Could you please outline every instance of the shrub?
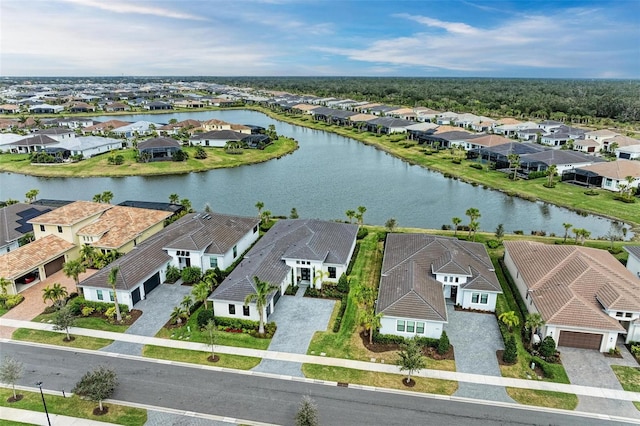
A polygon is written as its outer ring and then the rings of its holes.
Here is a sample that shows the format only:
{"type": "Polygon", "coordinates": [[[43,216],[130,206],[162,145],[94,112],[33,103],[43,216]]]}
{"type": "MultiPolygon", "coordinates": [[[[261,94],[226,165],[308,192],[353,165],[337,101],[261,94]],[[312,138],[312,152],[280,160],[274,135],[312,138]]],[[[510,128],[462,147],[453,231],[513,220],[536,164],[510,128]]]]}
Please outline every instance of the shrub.
{"type": "Polygon", "coordinates": [[[405,338],[401,336],[392,335],[386,334],[381,334],[376,330],[374,330],[373,335],[373,339],[374,343],[383,344],[401,344],[405,343],[405,338]]]}
{"type": "Polygon", "coordinates": [[[354,251],[349,264],[347,268],[346,275],[350,275],[354,264],[357,258],[360,248],[360,243],[356,241],[356,247],[355,245],[354,251]]]}
{"type": "Polygon", "coordinates": [[[82,316],[87,317],[91,315],[95,310],[96,309],[90,306],[86,306],[81,309],[82,316]]]}
{"type": "Polygon", "coordinates": [[[599,195],[599,193],[598,191],[593,189],[589,189],[589,190],[584,191],[584,194],[588,196],[595,196],[599,195]]]}
{"type": "Polygon", "coordinates": [[[556,349],[556,344],[554,339],[550,336],[546,336],[543,340],[540,346],[539,350],[541,355],[545,357],[551,357],[555,355],[556,349]]]}
{"type": "Polygon", "coordinates": [[[450,346],[450,342],[446,333],[447,332],[443,330],[440,338],[438,343],[437,350],[438,354],[442,355],[446,353],[449,350],[450,346]]]}
{"type": "MultiPolygon", "coordinates": [[[[257,338],[258,336],[259,321],[244,320],[237,318],[218,317],[214,317],[214,320],[217,326],[222,330],[240,330],[240,332],[246,332],[257,338]]],[[[271,338],[275,332],[277,327],[275,323],[271,322],[265,324],[265,338],[271,338]]]]}
{"type": "Polygon", "coordinates": [[[320,290],[314,288],[308,287],[306,291],[305,292],[304,296],[307,297],[317,298],[321,297],[321,295],[320,290]]]}
{"type": "Polygon", "coordinates": [[[8,295],[5,294],[0,296],[0,306],[4,307],[6,309],[11,309],[19,304],[24,300],[24,296],[22,294],[8,295]]]}
{"type": "Polygon", "coordinates": [[[198,267],[184,267],[181,273],[181,277],[185,284],[191,284],[196,282],[201,279],[202,275],[201,269],[198,267]]]}
{"type": "Polygon", "coordinates": [[[212,309],[203,309],[199,311],[198,310],[197,319],[197,323],[199,328],[202,329],[208,322],[210,320],[214,319],[214,313],[212,309]]]}
{"type": "Polygon", "coordinates": [[[461,164],[461,160],[459,159],[453,159],[452,162],[454,164],[461,164]]]}
{"type": "Polygon", "coordinates": [[[509,335],[505,343],[505,347],[502,358],[505,363],[512,364],[516,362],[517,358],[517,348],[515,338],[513,335],[509,335]]]}
{"type": "Polygon", "coordinates": [[[523,230],[514,230],[513,233],[517,235],[523,235],[523,230]]]}
{"type": "Polygon", "coordinates": [[[385,241],[387,236],[387,232],[385,231],[380,231],[382,232],[378,232],[377,235],[378,242],[383,242],[385,241]]]}
{"type": "Polygon", "coordinates": [[[333,330],[336,333],[340,331],[340,330],[342,319],[345,313],[348,301],[348,295],[346,294],[342,297],[341,301],[341,305],[340,305],[338,314],[334,323],[333,330]]]}
{"type": "Polygon", "coordinates": [[[338,281],[337,288],[337,290],[343,293],[348,293],[349,291],[349,284],[347,276],[343,273],[340,277],[338,281]]]}
{"type": "Polygon", "coordinates": [[[488,240],[486,243],[489,248],[494,249],[498,248],[500,245],[500,241],[496,240],[488,240]]]}
{"type": "Polygon", "coordinates": [[[108,318],[108,319],[113,320],[116,314],[116,310],[115,306],[111,306],[106,310],[104,315],[108,318]]]}
{"type": "MultiPolygon", "coordinates": [[[[100,313],[105,312],[108,308],[113,307],[115,308],[113,304],[111,303],[95,301],[88,301],[81,297],[76,297],[68,302],[67,306],[70,310],[73,315],[78,316],[82,314],[82,309],[87,306],[95,309],[95,312],[100,313]]],[[[129,309],[127,305],[123,304],[120,304],[120,310],[123,315],[129,313],[129,309]]]]}
{"type": "Polygon", "coordinates": [[[483,166],[481,164],[477,163],[473,163],[469,164],[469,167],[471,167],[475,169],[482,170],[483,168],[483,166]]]}
{"type": "Polygon", "coordinates": [[[528,172],[527,178],[531,180],[532,179],[536,179],[548,176],[546,171],[534,171],[529,173],[528,172]]]}
{"type": "Polygon", "coordinates": [[[166,282],[173,283],[175,283],[181,276],[181,274],[180,269],[172,265],[167,266],[166,277],[166,282]]]}
{"type": "Polygon", "coordinates": [[[207,154],[205,150],[201,147],[198,147],[194,156],[197,159],[205,159],[207,158],[207,154]]]}
{"type": "Polygon", "coordinates": [[[360,227],[357,234],[357,239],[361,239],[365,238],[368,234],[368,229],[361,227],[360,227]]]}
{"type": "Polygon", "coordinates": [[[180,149],[180,150],[175,151],[172,156],[172,160],[178,162],[184,161],[188,159],[188,154],[184,151],[180,149]]]}

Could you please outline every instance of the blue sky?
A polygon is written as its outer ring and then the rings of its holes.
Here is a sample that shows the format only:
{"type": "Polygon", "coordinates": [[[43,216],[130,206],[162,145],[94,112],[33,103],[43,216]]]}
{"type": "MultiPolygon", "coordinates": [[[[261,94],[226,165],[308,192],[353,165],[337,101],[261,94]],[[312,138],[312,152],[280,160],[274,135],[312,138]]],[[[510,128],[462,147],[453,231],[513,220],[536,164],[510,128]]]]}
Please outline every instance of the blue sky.
{"type": "Polygon", "coordinates": [[[0,76],[55,76],[188,75],[219,76],[248,75],[319,76],[455,76],[577,78],[640,78],[640,1],[431,1],[325,0],[305,1],[275,0],[175,0],[153,1],[119,0],[1,0],[0,5],[0,76]]]}

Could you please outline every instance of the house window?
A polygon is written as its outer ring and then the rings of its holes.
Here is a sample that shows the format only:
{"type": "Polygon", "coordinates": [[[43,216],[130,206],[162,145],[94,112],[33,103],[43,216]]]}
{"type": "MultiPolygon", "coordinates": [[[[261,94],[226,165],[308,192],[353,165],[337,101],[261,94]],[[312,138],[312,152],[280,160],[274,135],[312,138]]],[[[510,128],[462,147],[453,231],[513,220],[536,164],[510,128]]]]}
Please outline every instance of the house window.
{"type": "Polygon", "coordinates": [[[228,307],[229,314],[234,315],[235,315],[235,305],[233,304],[229,304],[228,307]]]}
{"type": "Polygon", "coordinates": [[[628,312],[629,313],[625,313],[625,317],[628,318],[632,318],[632,313],[628,312]]]}
{"type": "Polygon", "coordinates": [[[62,233],[63,231],[61,226],[57,226],[57,229],[58,233],[62,233]]]}
{"type": "Polygon", "coordinates": [[[40,225],[40,230],[41,232],[45,232],[45,227],[44,225],[40,225]]]}
{"type": "Polygon", "coordinates": [[[406,331],[405,330],[405,321],[403,320],[397,320],[397,331],[402,332],[406,331]]]}
{"type": "Polygon", "coordinates": [[[210,268],[214,268],[218,267],[218,261],[216,257],[211,257],[209,258],[210,262],[210,268]]]}
{"type": "Polygon", "coordinates": [[[336,277],[336,268],[334,267],[328,267],[329,278],[331,278],[335,279],[336,277]]]}
{"type": "Polygon", "coordinates": [[[254,225],[253,232],[253,233],[257,233],[258,231],[258,225],[256,225],[255,227],[254,225]]]}
{"type": "Polygon", "coordinates": [[[110,301],[114,302],[115,300],[115,293],[113,291],[109,291],[109,293],[110,301]]]}
{"type": "Polygon", "coordinates": [[[419,334],[424,334],[425,328],[425,323],[423,322],[417,322],[416,325],[416,333],[419,334]]]}
{"type": "Polygon", "coordinates": [[[415,330],[415,322],[413,321],[407,321],[406,324],[406,332],[413,333],[415,330]]]}
{"type": "Polygon", "coordinates": [[[444,276],[444,281],[445,283],[448,282],[448,276],[444,276]]]}
{"type": "Polygon", "coordinates": [[[487,304],[488,302],[488,294],[486,293],[472,293],[472,303],[487,304]]]}
{"type": "Polygon", "coordinates": [[[237,246],[234,246],[233,249],[233,258],[236,258],[237,256],[237,246]]]}
{"type": "Polygon", "coordinates": [[[480,303],[483,304],[488,304],[488,294],[486,293],[482,293],[480,299],[480,303]]]}
{"type": "Polygon", "coordinates": [[[621,317],[623,316],[623,312],[616,312],[616,317],[621,317]]]}
{"type": "Polygon", "coordinates": [[[103,291],[101,290],[96,290],[97,298],[99,300],[104,300],[103,291]]]}
{"type": "Polygon", "coordinates": [[[458,283],[459,281],[459,277],[455,277],[455,283],[458,283]]]}
{"type": "Polygon", "coordinates": [[[608,178],[606,178],[605,181],[605,186],[609,187],[612,186],[612,179],[608,178]]]}
{"type": "Polygon", "coordinates": [[[243,315],[246,316],[250,316],[250,306],[243,306],[243,315]]]}

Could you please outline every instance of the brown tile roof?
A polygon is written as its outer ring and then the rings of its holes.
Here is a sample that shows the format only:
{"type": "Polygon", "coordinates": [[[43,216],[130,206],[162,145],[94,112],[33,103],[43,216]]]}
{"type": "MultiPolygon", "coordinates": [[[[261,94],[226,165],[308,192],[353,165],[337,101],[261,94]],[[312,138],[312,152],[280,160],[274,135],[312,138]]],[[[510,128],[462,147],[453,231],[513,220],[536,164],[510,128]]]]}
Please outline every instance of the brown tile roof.
{"type": "Polygon", "coordinates": [[[439,134],[454,131],[462,131],[463,129],[459,128],[461,127],[446,125],[441,125],[435,130],[435,134],[439,134]]]}
{"type": "Polygon", "coordinates": [[[29,221],[28,223],[36,224],[65,225],[72,225],[85,219],[103,212],[113,207],[112,205],[87,201],[77,201],[61,207],[29,221]]]}
{"type": "Polygon", "coordinates": [[[0,276],[10,280],[16,279],[43,264],[58,257],[75,247],[75,245],[54,235],[48,235],[40,239],[25,245],[0,257],[0,276]]]}
{"type": "Polygon", "coordinates": [[[203,122],[202,121],[203,126],[222,126],[229,125],[231,124],[227,122],[222,120],[216,119],[211,119],[203,122]]]}
{"type": "Polygon", "coordinates": [[[624,179],[628,176],[632,176],[636,178],[640,177],[640,161],[626,160],[620,160],[598,163],[587,166],[580,167],[579,170],[586,170],[594,172],[601,176],[617,179],[619,180],[624,179]]]}
{"type": "Polygon", "coordinates": [[[320,107],[318,105],[304,104],[298,104],[294,106],[293,105],[292,109],[297,109],[303,111],[307,111],[315,109],[320,107]]]}
{"type": "Polygon", "coordinates": [[[179,122],[167,124],[158,128],[158,130],[171,130],[185,128],[189,128],[193,129],[201,127],[201,122],[197,120],[192,119],[188,119],[179,122]]]}
{"type": "Polygon", "coordinates": [[[508,241],[503,244],[526,285],[537,309],[548,324],[605,330],[624,331],[618,321],[603,312],[603,305],[607,310],[640,312],[640,282],[616,259],[606,251],[578,246],[549,245],[526,241],[508,241]]]}
{"type": "Polygon", "coordinates": [[[473,139],[472,143],[477,145],[481,145],[487,147],[491,147],[508,143],[512,143],[514,141],[499,135],[491,134],[489,135],[482,136],[473,139]]]}
{"type": "Polygon", "coordinates": [[[124,121],[118,120],[110,120],[105,122],[104,122],[83,128],[82,130],[89,132],[94,131],[111,130],[131,124],[132,123],[124,121]]]}
{"type": "Polygon", "coordinates": [[[361,113],[348,117],[349,120],[355,122],[369,121],[377,118],[379,117],[374,115],[368,114],[364,114],[361,113]]]}
{"type": "Polygon", "coordinates": [[[605,129],[601,129],[603,130],[598,130],[592,131],[585,133],[585,136],[604,137],[612,137],[618,135],[618,133],[605,129]]]}
{"type": "Polygon", "coordinates": [[[441,237],[423,234],[387,234],[378,299],[376,310],[386,315],[437,321],[446,321],[447,317],[445,301],[443,293],[443,284],[436,280],[435,273],[449,273],[469,276],[467,283],[460,286],[465,289],[501,292],[501,288],[486,250],[482,244],[460,241],[454,238],[441,237]]]}
{"type": "Polygon", "coordinates": [[[130,241],[149,228],[163,221],[171,216],[171,212],[130,207],[120,206],[113,206],[102,214],[97,220],[79,230],[77,234],[81,236],[100,236],[99,240],[93,242],[91,245],[102,248],[111,249],[118,249],[130,241]]]}
{"type": "Polygon", "coordinates": [[[639,139],[635,139],[627,136],[622,135],[618,135],[613,137],[606,140],[609,144],[610,145],[613,143],[617,143],[619,148],[620,147],[625,147],[629,146],[638,145],[640,144],[640,140],[639,139]]]}
{"type": "Polygon", "coordinates": [[[516,119],[506,117],[508,118],[503,118],[496,121],[495,124],[498,125],[511,125],[518,124],[522,123],[522,122],[516,119]]]}

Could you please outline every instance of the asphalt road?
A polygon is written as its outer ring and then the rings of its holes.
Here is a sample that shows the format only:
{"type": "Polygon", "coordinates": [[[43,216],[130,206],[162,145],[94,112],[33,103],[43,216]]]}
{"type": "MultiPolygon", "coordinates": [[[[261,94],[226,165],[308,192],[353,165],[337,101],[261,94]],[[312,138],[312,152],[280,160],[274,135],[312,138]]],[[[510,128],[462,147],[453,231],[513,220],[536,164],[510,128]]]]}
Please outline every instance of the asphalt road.
{"type": "Polygon", "coordinates": [[[70,391],[81,375],[99,365],[109,365],[118,372],[119,384],[114,399],[184,410],[286,425],[292,424],[302,395],[310,395],[318,405],[321,424],[326,425],[565,425],[602,425],[604,420],[470,403],[360,390],[238,374],[207,371],[202,369],[124,359],[97,354],[89,354],[8,343],[1,343],[0,354],[17,358],[24,363],[25,373],[18,385],[32,386],[37,381],[42,381],[45,389],[70,391]]]}

